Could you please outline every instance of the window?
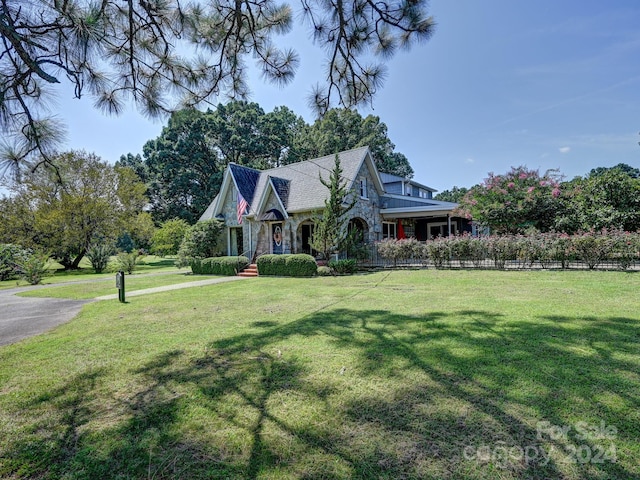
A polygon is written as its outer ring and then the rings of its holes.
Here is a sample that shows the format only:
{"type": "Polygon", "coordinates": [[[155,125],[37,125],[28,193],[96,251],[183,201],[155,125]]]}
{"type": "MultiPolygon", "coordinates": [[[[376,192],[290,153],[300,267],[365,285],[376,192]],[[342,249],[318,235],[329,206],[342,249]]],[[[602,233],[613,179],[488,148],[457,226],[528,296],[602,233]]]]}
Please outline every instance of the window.
{"type": "Polygon", "coordinates": [[[359,181],[359,193],[361,198],[368,198],[367,191],[367,179],[362,177],[359,181]]]}
{"type": "Polygon", "coordinates": [[[410,238],[415,237],[415,225],[413,221],[407,220],[402,222],[403,229],[405,234],[406,238],[410,238]]]}
{"type": "Polygon", "coordinates": [[[396,229],[397,227],[395,222],[383,222],[382,227],[382,238],[385,239],[390,238],[394,239],[397,237],[396,233],[396,229]]]}
{"type": "MultiPolygon", "coordinates": [[[[435,238],[439,236],[444,237],[448,236],[449,232],[448,227],[448,222],[439,222],[437,223],[428,223],[428,230],[430,238],[435,238]]],[[[457,233],[457,226],[455,222],[451,222],[451,234],[454,235],[457,233]]]]}

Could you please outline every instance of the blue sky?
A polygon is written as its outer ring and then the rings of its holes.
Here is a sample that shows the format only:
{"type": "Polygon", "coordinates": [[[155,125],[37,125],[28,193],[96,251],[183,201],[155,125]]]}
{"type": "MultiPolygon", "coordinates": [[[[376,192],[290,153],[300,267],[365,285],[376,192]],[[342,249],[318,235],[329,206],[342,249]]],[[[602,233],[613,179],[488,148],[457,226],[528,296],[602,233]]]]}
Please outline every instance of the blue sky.
{"type": "MultiPolygon", "coordinates": [[[[482,181],[488,172],[503,173],[513,166],[523,165],[543,171],[558,168],[568,179],[588,173],[591,168],[625,163],[640,168],[640,5],[639,1],[543,0],[532,2],[514,0],[431,0],[430,11],[438,25],[432,40],[400,53],[387,64],[388,77],[372,108],[361,110],[362,115],[377,114],[388,127],[389,136],[398,150],[407,156],[415,171],[415,180],[442,191],[455,185],[469,187],[482,181]]],[[[69,125],[68,148],[89,150],[112,162],[124,153],[141,153],[144,142],[158,136],[164,123],[148,120],[131,111],[120,117],[106,117],[92,108],[90,98],[80,100],[59,97],[60,114],[69,125]]],[[[306,103],[311,86],[322,79],[323,52],[310,44],[306,31],[298,28],[278,42],[296,47],[302,59],[296,79],[284,88],[263,84],[258,75],[251,78],[252,97],[266,112],[284,104],[311,123],[314,118],[306,103]]]]}

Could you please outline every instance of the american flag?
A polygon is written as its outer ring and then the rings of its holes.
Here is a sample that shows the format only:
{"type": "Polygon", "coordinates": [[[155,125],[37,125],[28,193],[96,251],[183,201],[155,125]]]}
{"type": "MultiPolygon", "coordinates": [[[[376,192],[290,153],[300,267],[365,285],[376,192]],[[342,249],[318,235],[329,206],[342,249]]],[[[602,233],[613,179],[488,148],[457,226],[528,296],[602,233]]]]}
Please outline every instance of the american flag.
{"type": "Polygon", "coordinates": [[[237,220],[239,224],[242,224],[242,217],[244,214],[248,206],[248,204],[239,191],[238,190],[237,201],[237,220]]]}

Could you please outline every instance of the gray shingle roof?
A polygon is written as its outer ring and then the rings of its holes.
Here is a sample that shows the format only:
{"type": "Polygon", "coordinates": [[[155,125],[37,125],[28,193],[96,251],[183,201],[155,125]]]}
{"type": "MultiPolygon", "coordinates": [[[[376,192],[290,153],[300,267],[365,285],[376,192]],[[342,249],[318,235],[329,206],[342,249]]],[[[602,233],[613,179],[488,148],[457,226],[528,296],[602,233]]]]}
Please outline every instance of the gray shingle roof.
{"type": "MultiPolygon", "coordinates": [[[[255,214],[258,203],[267,187],[269,177],[271,177],[274,186],[284,206],[290,213],[316,210],[324,207],[324,200],[329,198],[329,190],[320,182],[320,175],[327,182],[335,163],[335,154],[327,156],[287,165],[259,172],[260,174],[256,184],[250,213],[255,214]]],[[[347,186],[351,187],[368,151],[368,147],[359,148],[339,153],[340,162],[343,173],[343,177],[347,182],[347,186]]]]}
{"type": "Polygon", "coordinates": [[[400,182],[404,181],[406,182],[408,181],[411,185],[431,191],[436,192],[437,190],[427,186],[419,183],[411,179],[407,179],[399,176],[386,173],[380,172],[381,179],[384,184],[400,182]]]}

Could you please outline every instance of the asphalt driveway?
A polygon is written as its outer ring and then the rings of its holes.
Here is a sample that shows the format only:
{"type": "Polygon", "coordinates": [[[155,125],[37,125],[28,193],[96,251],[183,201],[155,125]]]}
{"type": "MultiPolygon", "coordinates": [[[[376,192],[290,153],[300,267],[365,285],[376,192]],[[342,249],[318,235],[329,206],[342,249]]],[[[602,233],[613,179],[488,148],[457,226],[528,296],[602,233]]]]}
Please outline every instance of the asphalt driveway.
{"type": "Polygon", "coordinates": [[[6,290],[0,290],[0,346],[14,343],[22,339],[42,333],[70,320],[76,316],[84,304],[89,302],[85,300],[77,300],[46,298],[19,297],[14,294],[29,288],[15,288],[6,290]]]}
{"type": "MultiPolygon", "coordinates": [[[[37,288],[50,287],[55,285],[45,285],[43,286],[21,287],[4,290],[0,290],[0,346],[7,345],[32,336],[40,334],[72,319],[80,312],[82,306],[90,302],[102,300],[113,300],[118,298],[117,294],[108,295],[87,300],[76,300],[52,298],[18,297],[16,293],[37,288]]],[[[178,289],[200,287],[212,284],[241,280],[246,280],[247,277],[219,277],[140,290],[135,290],[127,293],[127,297],[150,294],[178,289]]],[[[101,279],[95,281],[104,281],[113,279],[101,279]]]]}

